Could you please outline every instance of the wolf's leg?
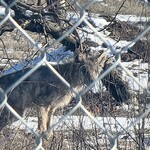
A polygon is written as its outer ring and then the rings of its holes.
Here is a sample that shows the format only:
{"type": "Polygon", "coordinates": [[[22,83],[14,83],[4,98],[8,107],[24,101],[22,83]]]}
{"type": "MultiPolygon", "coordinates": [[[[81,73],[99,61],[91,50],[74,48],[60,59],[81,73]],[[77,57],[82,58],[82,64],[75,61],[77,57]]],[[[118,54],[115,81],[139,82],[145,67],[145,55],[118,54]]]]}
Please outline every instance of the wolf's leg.
{"type": "Polygon", "coordinates": [[[38,128],[40,131],[40,133],[45,133],[43,132],[47,131],[47,127],[48,117],[48,111],[46,107],[39,107],[38,110],[38,128]]]}

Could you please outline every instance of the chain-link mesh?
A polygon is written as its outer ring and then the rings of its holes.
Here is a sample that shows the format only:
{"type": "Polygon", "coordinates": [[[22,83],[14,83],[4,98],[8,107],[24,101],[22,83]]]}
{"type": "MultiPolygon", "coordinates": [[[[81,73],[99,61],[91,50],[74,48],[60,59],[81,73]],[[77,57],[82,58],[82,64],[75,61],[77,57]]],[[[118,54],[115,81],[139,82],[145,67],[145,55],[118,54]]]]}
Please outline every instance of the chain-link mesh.
{"type": "MultiPolygon", "coordinates": [[[[135,126],[139,124],[140,120],[146,118],[150,111],[150,108],[145,109],[145,111],[140,115],[136,116],[133,121],[129,121],[129,123],[127,127],[122,127],[117,120],[114,119],[116,122],[116,126],[121,126],[121,130],[120,130],[116,133],[114,133],[105,127],[105,123],[102,124],[102,122],[92,115],[84,105],[83,101],[82,100],[83,95],[93,88],[93,87],[98,81],[102,79],[114,69],[119,66],[120,67],[145,91],[147,91],[147,89],[145,85],[141,84],[133,74],[132,72],[125,67],[120,58],[120,54],[127,51],[129,47],[131,48],[136,42],[147,34],[150,30],[150,26],[148,26],[140,33],[128,44],[122,48],[119,52],[108,42],[110,41],[106,41],[102,34],[99,33],[95,27],[92,26],[86,18],[86,14],[85,10],[86,10],[95,2],[94,0],[90,1],[88,1],[84,6],[84,10],[77,1],[68,1],[68,3],[76,5],[75,6],[75,8],[78,13],[78,20],[65,32],[55,41],[51,43],[47,43],[48,46],[44,47],[45,46],[42,47],[40,42],[41,41],[37,42],[13,19],[12,14],[13,13],[11,9],[10,8],[14,6],[17,2],[17,0],[13,0],[13,1],[7,4],[5,1],[1,0],[0,2],[1,4],[5,9],[5,13],[1,18],[0,26],[4,25],[7,22],[11,22],[16,29],[25,37],[25,40],[29,41],[32,45],[40,54],[41,59],[38,63],[16,82],[4,92],[2,89],[0,92],[0,102],[1,100],[0,107],[1,109],[5,107],[17,118],[21,121],[21,123],[25,125],[27,129],[29,129],[34,136],[35,137],[36,145],[35,149],[44,149],[43,142],[43,134],[42,136],[36,131],[13,109],[7,102],[8,97],[9,97],[8,93],[9,93],[23,81],[32,74],[39,68],[44,64],[63,82],[64,86],[68,87],[74,94],[76,98],[76,105],[66,114],[62,117],[54,124],[49,128],[49,131],[53,130],[55,127],[62,123],[70,116],[79,109],[83,111],[85,116],[87,116],[94,122],[96,126],[98,126],[102,134],[104,134],[106,139],[107,139],[111,149],[113,150],[117,149],[119,140],[119,137],[126,133],[130,132],[130,129],[135,127],[135,126]],[[103,42],[107,45],[108,49],[115,54],[115,62],[106,70],[93,82],[81,91],[80,92],[76,92],[76,90],[72,88],[68,82],[55,70],[51,62],[48,61],[46,57],[46,52],[51,50],[58,42],[60,42],[66,37],[72,33],[76,29],[77,29],[82,22],[83,22],[93,31],[93,35],[99,37],[99,40],[103,42]]],[[[103,142],[100,142],[99,145],[103,147],[103,142]]],[[[108,148],[107,146],[106,149],[108,148]]]]}

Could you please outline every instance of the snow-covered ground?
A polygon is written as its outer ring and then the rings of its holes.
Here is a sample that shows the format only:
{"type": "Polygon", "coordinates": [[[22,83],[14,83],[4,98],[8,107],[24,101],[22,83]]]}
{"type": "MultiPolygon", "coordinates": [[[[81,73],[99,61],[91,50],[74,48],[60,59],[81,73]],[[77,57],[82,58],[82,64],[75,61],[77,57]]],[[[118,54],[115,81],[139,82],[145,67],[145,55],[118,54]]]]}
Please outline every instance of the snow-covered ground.
{"type": "MultiPolygon", "coordinates": [[[[147,87],[148,74],[147,76],[148,65],[146,63],[144,64],[139,61],[140,60],[136,60],[133,62],[123,62],[123,65],[128,68],[135,74],[136,72],[137,74],[137,80],[138,80],[143,83],[145,88],[147,87]]],[[[86,38],[99,44],[99,46],[97,47],[91,47],[92,50],[96,50],[100,51],[101,50],[106,50],[110,56],[112,53],[110,49],[102,47],[102,43],[103,43],[97,35],[93,34],[91,29],[87,26],[86,25],[82,28],[88,32],[89,33],[86,33],[81,30],[78,31],[81,38],[82,37],[86,37],[86,38]]],[[[69,51],[65,51],[64,53],[64,48],[62,45],[60,48],[52,50],[47,56],[47,60],[53,62],[59,62],[63,59],[72,58],[73,56],[73,52],[69,51]]],[[[119,41],[118,42],[113,39],[109,37],[110,32],[109,32],[105,30],[103,32],[99,32],[100,36],[105,40],[103,41],[109,42],[109,44],[113,46],[116,51],[120,51],[122,47],[124,47],[130,43],[130,41],[121,40],[119,41]]],[[[28,64],[28,66],[33,66],[38,62],[41,60],[39,56],[30,62],[23,61],[19,63],[16,64],[16,65],[9,69],[4,72],[4,75],[11,73],[17,70],[21,70],[22,69],[28,64]]],[[[110,24],[104,18],[100,17],[97,16],[99,15],[96,15],[89,19],[87,16],[88,21],[92,19],[92,23],[93,21],[95,25],[97,30],[102,29],[105,27],[103,26],[110,24]]],[[[129,21],[134,23],[142,20],[143,21],[147,21],[148,18],[142,17],[138,17],[130,15],[117,15],[117,19],[118,19],[121,21],[129,21]]],[[[139,88],[138,84],[132,79],[128,76],[126,76],[126,74],[123,70],[123,74],[130,85],[131,88],[135,90],[138,90],[139,88]]],[[[76,22],[77,20],[77,16],[71,13],[67,15],[70,17],[72,14],[72,23],[76,22]]]]}
{"type": "Polygon", "coordinates": [[[134,15],[124,15],[118,14],[116,18],[117,19],[120,21],[123,21],[133,23],[144,22],[148,22],[150,19],[149,17],[138,17],[134,15]]]}
{"type": "MultiPolygon", "coordinates": [[[[141,60],[135,60],[132,62],[123,62],[123,65],[129,70],[130,70],[133,75],[140,84],[143,85],[143,86],[146,90],[147,86],[148,80],[148,63],[141,63],[141,60]]],[[[127,74],[124,70],[122,73],[123,73],[123,76],[125,79],[129,84],[132,90],[137,91],[139,91],[143,89],[128,75],[127,74]]]]}
{"type": "MultiPolygon", "coordinates": [[[[135,118],[116,117],[115,119],[111,117],[97,117],[98,122],[103,126],[109,131],[118,132],[122,130],[123,128],[127,128],[130,123],[134,123],[135,118]]],[[[146,63],[142,63],[138,60],[136,60],[132,62],[123,62],[123,65],[131,71],[135,76],[136,73],[136,77],[141,83],[142,85],[143,83],[146,89],[148,77],[147,70],[148,72],[148,64],[146,63]]],[[[73,56],[73,52],[69,51],[65,52],[63,51],[63,47],[60,47],[59,49],[52,51],[47,55],[47,59],[52,62],[57,62],[67,57],[70,58],[73,56]]],[[[103,39],[111,44],[111,45],[115,47],[113,48],[119,50],[123,47],[129,44],[130,41],[121,41],[117,42],[113,39],[109,37],[110,32],[106,31],[104,31],[99,33],[103,38],[103,39]]],[[[67,127],[68,126],[72,126],[72,125],[78,128],[80,126],[79,117],[77,116],[70,116],[62,123],[55,128],[55,130],[67,130],[67,127]],[[68,124],[63,126],[62,128],[62,124],[68,124]]],[[[92,47],[93,50],[104,50],[104,49],[101,45],[104,42],[99,39],[99,37],[93,34],[90,34],[92,31],[89,27],[85,26],[83,29],[89,32],[89,34],[85,33],[79,30],[79,33],[81,37],[85,37],[90,39],[93,41],[98,42],[99,46],[95,48],[92,47]]],[[[147,18],[141,17],[140,18],[135,16],[125,15],[117,15],[117,19],[121,21],[126,21],[135,23],[142,20],[143,21],[147,21],[147,18]]],[[[104,26],[110,24],[104,18],[98,17],[91,17],[94,22],[97,29],[102,29],[104,26]]],[[[129,76],[123,71],[123,75],[126,80],[130,85],[130,87],[136,91],[140,89],[138,84],[129,76]]],[[[28,62],[23,61],[17,64],[12,68],[11,68],[4,72],[4,75],[14,72],[16,70],[21,70],[28,62]]],[[[84,116],[82,122],[84,128],[87,129],[92,129],[93,127],[93,122],[86,116],[84,116]]],[[[30,126],[32,128],[37,129],[37,118],[33,117],[29,117],[25,120],[30,126]]],[[[19,126],[21,129],[25,129],[25,125],[21,125],[20,121],[15,121],[10,128],[15,128],[19,126]]],[[[33,66],[38,62],[40,61],[40,57],[37,57],[32,61],[30,65],[33,66]]],[[[145,120],[145,129],[149,128],[150,120],[146,119],[145,120]]],[[[54,119],[56,123],[60,117],[55,117],[54,119]]],[[[77,20],[76,16],[75,15],[73,19],[72,17],[73,22],[77,20]]],[[[128,132],[133,131],[134,127],[131,127],[128,132]]],[[[111,51],[109,49],[107,54],[112,55],[111,51]]]]}
{"type": "MultiPolygon", "coordinates": [[[[132,118],[118,117],[112,118],[114,117],[94,117],[97,119],[101,126],[99,127],[103,128],[105,125],[105,128],[109,131],[113,131],[117,132],[121,131],[129,126],[130,124],[135,122],[136,118],[132,118]]],[[[85,130],[89,129],[93,129],[94,123],[88,116],[77,116],[73,115],[66,118],[64,122],[61,123],[54,128],[54,130],[68,130],[71,128],[69,127],[74,127],[77,129],[79,129],[81,126],[80,122],[81,124],[82,122],[82,126],[85,130]],[[67,126],[62,126],[65,125],[67,126]]],[[[35,117],[29,117],[25,119],[27,123],[30,123],[30,127],[34,129],[35,130],[37,130],[37,125],[38,119],[35,117]]],[[[12,124],[11,128],[14,129],[19,126],[20,129],[24,129],[26,128],[25,125],[21,124],[21,121],[17,121],[13,123],[12,124]]],[[[134,127],[139,128],[141,128],[142,127],[138,125],[141,124],[142,126],[142,121],[138,121],[138,124],[136,124],[132,127],[131,127],[129,131],[133,131],[134,129],[134,127]]],[[[149,129],[150,119],[145,119],[145,124],[144,128],[147,129],[149,129]]],[[[61,117],[62,116],[54,116],[54,124],[58,122],[61,117]]],[[[97,128],[99,128],[98,125],[97,128]]]]}
{"type": "MultiPolygon", "coordinates": [[[[59,47],[56,51],[55,49],[49,53],[47,55],[47,60],[53,64],[54,64],[54,65],[58,63],[58,62],[61,63],[65,62],[65,60],[70,58],[70,60],[73,56],[73,52],[71,51],[65,51],[64,53],[64,47],[63,46],[59,47]]],[[[18,63],[12,67],[5,71],[4,72],[3,74],[6,75],[12,73],[16,71],[22,70],[25,66],[32,67],[36,65],[34,64],[37,64],[41,59],[41,57],[36,57],[36,58],[30,61],[31,62],[27,61],[23,61],[18,63]]]]}

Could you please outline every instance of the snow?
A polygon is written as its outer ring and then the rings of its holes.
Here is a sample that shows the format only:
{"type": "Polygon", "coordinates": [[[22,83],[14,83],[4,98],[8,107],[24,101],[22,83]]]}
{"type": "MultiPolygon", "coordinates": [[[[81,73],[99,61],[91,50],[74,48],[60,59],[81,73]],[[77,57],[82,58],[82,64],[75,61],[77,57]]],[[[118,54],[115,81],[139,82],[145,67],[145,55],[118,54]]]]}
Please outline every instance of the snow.
{"type": "MultiPolygon", "coordinates": [[[[145,88],[147,85],[147,78],[148,80],[147,69],[148,68],[147,64],[142,64],[141,62],[136,66],[138,67],[133,67],[133,64],[135,63],[136,64],[138,62],[128,62],[130,63],[123,63],[124,66],[131,69],[130,70],[134,73],[136,73],[138,74],[137,79],[139,79],[140,82],[145,84],[145,88]],[[144,70],[143,73],[139,73],[137,71],[139,68],[144,70]]],[[[57,49],[55,49],[47,54],[47,60],[53,62],[58,62],[66,58],[68,58],[68,59],[73,57],[73,52],[69,51],[64,52],[64,48],[62,45],[61,47],[56,50],[57,49]]],[[[91,47],[92,50],[99,50],[97,51],[103,50],[107,50],[110,55],[114,54],[109,49],[102,47],[103,40],[102,42],[99,38],[99,37],[94,34],[90,34],[91,30],[89,27],[85,26],[84,25],[83,29],[89,32],[89,33],[83,33],[80,29],[79,32],[79,36],[82,37],[80,38],[85,37],[99,44],[99,46],[97,47],[91,47]]],[[[129,41],[122,40],[118,42],[111,38],[109,36],[110,33],[105,30],[102,32],[100,32],[100,35],[104,38],[106,42],[110,42],[108,43],[113,46],[116,51],[117,52],[121,50],[121,48],[129,44],[131,42],[129,41]]],[[[33,66],[42,59],[39,57],[37,57],[29,62],[24,60],[24,61],[18,63],[12,68],[9,69],[4,72],[4,75],[11,73],[15,71],[23,69],[26,66],[33,66]]],[[[117,15],[117,19],[118,19],[121,21],[126,21],[137,22],[142,20],[143,21],[147,21],[147,18],[143,17],[138,17],[131,15],[117,15]]],[[[92,21],[94,22],[97,29],[102,29],[104,26],[110,24],[105,19],[96,15],[95,17],[93,16],[92,15],[92,21]]],[[[139,86],[131,78],[127,76],[126,79],[134,90],[139,90],[139,86]]],[[[72,14],[72,23],[76,22],[78,17],[76,17],[78,16],[71,13],[69,14],[68,12],[68,16],[71,16],[72,14]]],[[[0,13],[3,13],[4,11],[4,7],[2,7],[0,13]]],[[[123,75],[126,76],[126,74],[127,73],[123,72],[123,75]]],[[[88,18],[86,19],[91,19],[91,18],[86,17],[88,18]]]]}
{"type": "MultiPolygon", "coordinates": [[[[105,128],[111,131],[115,131],[118,132],[122,130],[122,127],[127,128],[130,123],[134,122],[135,118],[116,117],[115,119],[111,117],[96,117],[97,121],[98,120],[102,127],[105,126],[105,128]]],[[[128,68],[129,68],[131,72],[136,73],[137,73],[137,78],[141,84],[144,84],[145,88],[147,87],[148,73],[147,75],[148,64],[146,63],[142,63],[138,60],[137,60],[133,62],[123,62],[123,65],[128,68]],[[144,71],[139,71],[139,69],[144,71]]],[[[73,52],[69,51],[64,52],[64,47],[61,46],[61,47],[48,53],[47,56],[47,60],[51,61],[52,62],[57,62],[61,61],[66,58],[72,58],[73,56],[73,52]]],[[[116,50],[116,51],[120,51],[121,48],[129,44],[131,42],[129,41],[120,41],[118,42],[113,39],[109,37],[109,32],[105,31],[101,32],[100,33],[106,41],[107,41],[112,45],[113,45],[116,50]]],[[[67,129],[67,125],[68,126],[71,126],[80,127],[79,117],[77,116],[69,116],[64,122],[59,125],[60,127],[57,126],[55,129],[59,130],[63,130],[67,129]],[[64,124],[68,124],[65,126],[60,126],[64,124]]],[[[30,66],[34,66],[35,64],[41,60],[41,58],[37,57],[29,63],[28,61],[23,61],[17,64],[11,68],[4,72],[4,75],[14,72],[14,71],[23,69],[26,65],[30,66]]],[[[117,15],[117,19],[121,21],[125,21],[132,22],[136,23],[140,21],[147,21],[147,18],[143,17],[138,17],[130,15],[117,15]]],[[[84,33],[83,32],[79,30],[79,33],[80,37],[86,37],[98,43],[99,45],[98,47],[94,48],[92,47],[93,50],[101,50],[105,49],[100,45],[103,43],[96,35],[84,33]]],[[[103,29],[104,26],[110,24],[104,18],[100,17],[91,17],[94,22],[97,29],[103,29]]],[[[123,75],[125,79],[129,84],[131,88],[137,91],[140,90],[139,85],[129,76],[123,71],[123,75]]],[[[87,129],[92,129],[93,125],[93,122],[86,116],[84,116],[82,122],[84,128],[87,129]]],[[[37,128],[37,118],[32,117],[28,117],[26,120],[29,125],[36,130],[37,128]]],[[[16,122],[14,122],[11,126],[11,128],[15,128],[19,126],[20,126],[21,129],[25,129],[25,126],[21,124],[20,120],[16,122]]],[[[150,121],[147,119],[145,119],[145,128],[149,128],[150,121]]],[[[0,8],[0,16],[5,14],[5,10],[4,8],[0,8]]],[[[77,16],[74,15],[72,19],[72,23],[73,23],[77,20],[77,16]]],[[[89,32],[91,32],[90,28],[86,26],[82,29],[84,29],[89,32]]],[[[55,123],[59,120],[59,118],[61,117],[54,117],[55,123]]],[[[110,50],[109,49],[108,52],[111,56],[112,54],[110,50]]],[[[134,130],[132,126],[129,130],[134,130]]],[[[30,13],[32,12],[27,12],[30,13]]]]}
{"type": "MultiPolygon", "coordinates": [[[[136,124],[135,125],[134,123],[136,119],[137,118],[114,117],[116,118],[110,117],[95,117],[98,122],[99,122],[100,126],[96,126],[97,129],[104,128],[111,132],[116,133],[114,132],[118,133],[125,129],[129,127],[131,123],[134,124],[129,130],[128,129],[128,133],[133,134],[133,133],[135,130],[136,127],[137,129],[142,127],[142,120],[141,120],[136,124]]],[[[65,131],[69,130],[73,128],[78,129],[80,129],[82,122],[82,128],[83,126],[84,130],[89,130],[94,128],[95,127],[95,123],[87,116],[76,116],[72,115],[72,116],[67,117],[67,119],[59,124],[55,126],[54,130],[56,131],[60,131],[65,130],[65,131]]],[[[37,126],[38,119],[35,117],[29,117],[25,119],[29,126],[35,130],[36,132],[38,124],[37,126]]],[[[30,132],[25,126],[26,125],[21,124],[21,121],[19,120],[11,124],[10,128],[15,130],[18,126],[20,130],[26,130],[27,133],[30,132]]],[[[145,122],[144,129],[149,129],[150,120],[146,118],[144,121],[145,122]]],[[[62,117],[60,116],[54,116],[54,124],[56,124],[59,120],[62,117]]],[[[125,133],[123,134],[121,134],[120,138],[127,134],[125,133]]]]}
{"type": "MultiPolygon", "coordinates": [[[[64,53],[64,47],[62,46],[57,49],[52,51],[51,50],[48,54],[47,52],[47,60],[51,62],[57,62],[62,63],[60,62],[64,59],[68,59],[73,57],[73,52],[69,51],[65,51],[64,53]]],[[[27,67],[32,67],[36,65],[34,64],[37,64],[41,59],[41,57],[37,56],[39,57],[37,57],[29,62],[29,61],[24,60],[24,61],[18,63],[11,68],[7,69],[9,70],[4,71],[3,75],[6,75],[12,73],[16,71],[22,70],[24,67],[29,66],[27,67]]]]}
{"type": "Polygon", "coordinates": [[[140,17],[142,16],[138,17],[134,15],[124,15],[118,14],[116,17],[117,19],[121,21],[134,23],[143,22],[148,22],[150,19],[150,17],[140,17]]]}
{"type": "MultiPolygon", "coordinates": [[[[148,63],[141,63],[141,60],[135,60],[132,62],[123,62],[123,65],[131,71],[136,79],[140,82],[138,83],[141,83],[145,89],[147,88],[148,78],[148,63]]],[[[135,91],[141,91],[144,89],[141,89],[141,88],[130,76],[126,74],[124,70],[122,70],[122,74],[125,80],[126,81],[128,82],[131,89],[135,91]]]]}
{"type": "Polygon", "coordinates": [[[111,22],[107,22],[104,18],[100,17],[94,17],[94,19],[91,19],[95,22],[95,26],[99,28],[100,29],[109,24],[111,22]]]}
{"type": "MultiPolygon", "coordinates": [[[[0,18],[3,18],[5,15],[5,11],[6,11],[5,7],[1,6],[0,7],[0,18]]],[[[11,16],[15,16],[15,12],[11,9],[9,9],[10,11],[11,16]]]]}

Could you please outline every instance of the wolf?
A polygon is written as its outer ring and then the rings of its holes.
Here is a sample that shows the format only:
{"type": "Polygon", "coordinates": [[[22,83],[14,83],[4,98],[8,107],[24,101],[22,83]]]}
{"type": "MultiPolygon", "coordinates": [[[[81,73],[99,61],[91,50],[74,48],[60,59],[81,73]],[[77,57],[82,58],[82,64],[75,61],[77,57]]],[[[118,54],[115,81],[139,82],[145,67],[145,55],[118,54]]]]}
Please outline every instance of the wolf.
{"type": "MultiPolygon", "coordinates": [[[[60,80],[60,78],[55,75],[52,70],[46,66],[42,66],[34,72],[16,87],[7,94],[8,98],[7,102],[19,115],[23,116],[27,108],[30,108],[33,103],[37,105],[38,109],[38,128],[40,131],[40,133],[44,133],[52,126],[53,122],[53,116],[57,109],[63,108],[69,104],[73,100],[76,95],[60,80]]],[[[96,53],[90,52],[84,52],[79,54],[74,61],[62,64],[58,64],[54,66],[54,69],[69,83],[71,88],[73,88],[76,92],[80,92],[84,87],[86,85],[88,85],[98,77],[104,66],[104,62],[106,61],[107,57],[106,53],[101,51],[96,53]]],[[[7,75],[3,75],[0,79],[0,87],[5,91],[20,78],[32,68],[24,68],[24,69],[12,73],[7,75]]],[[[10,118],[13,118],[13,116],[10,112],[9,120],[2,112],[0,118],[0,130],[8,124],[10,118]]],[[[49,133],[49,138],[53,134],[51,130],[49,133]]]]}

